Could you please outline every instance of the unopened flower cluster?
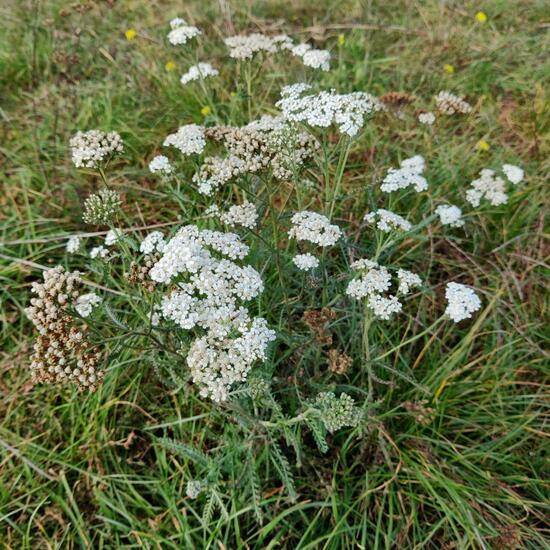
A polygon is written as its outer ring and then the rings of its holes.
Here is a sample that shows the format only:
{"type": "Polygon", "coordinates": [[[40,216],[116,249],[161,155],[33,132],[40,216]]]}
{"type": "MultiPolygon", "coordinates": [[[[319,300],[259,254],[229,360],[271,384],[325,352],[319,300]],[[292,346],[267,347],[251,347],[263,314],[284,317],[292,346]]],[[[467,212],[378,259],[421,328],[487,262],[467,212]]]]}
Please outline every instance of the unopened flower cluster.
{"type": "Polygon", "coordinates": [[[250,266],[240,266],[234,260],[243,259],[248,252],[248,247],[236,234],[198,229],[195,225],[183,226],[168,242],[155,237],[147,242],[146,250],[153,248],[161,255],[149,272],[150,277],[154,282],[175,285],[174,289],[161,300],[160,309],[161,316],[186,330],[200,328],[205,331],[204,335],[194,339],[188,351],[186,361],[191,371],[193,381],[199,385],[201,395],[217,401],[226,400],[232,386],[236,383],[245,381],[255,361],[264,360],[268,343],[276,337],[262,317],[252,317],[242,303],[257,297],[264,290],[260,274],[250,266]]]}
{"type": "Polygon", "coordinates": [[[358,425],[361,419],[361,410],[356,406],[352,397],[345,393],[341,393],[338,398],[333,392],[322,392],[317,395],[314,401],[313,405],[319,412],[320,418],[329,433],[333,433],[344,427],[354,427],[358,425]]]}
{"type": "Polygon", "coordinates": [[[114,155],[123,151],[123,144],[120,135],[116,132],[105,133],[99,130],[90,130],[85,132],[79,131],[70,139],[70,144],[73,162],[76,167],[96,168],[108,160],[114,155]]]}
{"type": "Polygon", "coordinates": [[[31,299],[31,305],[25,310],[28,317],[33,323],[39,333],[35,344],[30,366],[33,382],[73,382],[81,389],[95,390],[103,377],[103,373],[98,367],[100,355],[91,345],[87,337],[86,325],[80,327],[68,311],[74,306],[84,316],[90,315],[91,309],[101,301],[95,294],[81,295],[81,281],[78,272],[69,273],[60,266],[44,271],[44,283],[33,283],[32,292],[37,296],[31,299]]]}
{"type": "Polygon", "coordinates": [[[471,105],[462,98],[462,97],[455,95],[448,91],[442,91],[435,97],[436,107],[441,114],[448,115],[452,115],[456,113],[462,114],[466,114],[470,113],[472,109],[471,105]]]}
{"type": "Polygon", "coordinates": [[[83,221],[90,224],[107,224],[112,220],[118,211],[122,203],[119,194],[114,190],[103,188],[97,194],[93,194],[85,200],[84,204],[83,221]]]}

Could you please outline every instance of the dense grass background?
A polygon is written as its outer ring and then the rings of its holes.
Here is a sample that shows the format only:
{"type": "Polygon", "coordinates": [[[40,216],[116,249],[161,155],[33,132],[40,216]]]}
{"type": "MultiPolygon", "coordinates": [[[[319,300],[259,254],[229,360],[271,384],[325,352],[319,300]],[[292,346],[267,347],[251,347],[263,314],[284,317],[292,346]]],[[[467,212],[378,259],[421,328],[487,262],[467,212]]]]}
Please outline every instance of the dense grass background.
{"type": "MultiPolygon", "coordinates": [[[[79,4],[4,0],[0,6],[0,171],[0,257],[2,341],[0,396],[0,543],[7,548],[356,548],[548,548],[548,351],[544,350],[548,248],[544,216],[550,153],[548,137],[548,9],[545,1],[425,2],[405,1],[290,1],[149,2],[144,0],[79,4]],[[76,129],[97,128],[119,130],[127,147],[113,174],[115,186],[124,194],[127,227],[185,220],[195,198],[183,196],[178,204],[148,173],[147,166],[165,135],[182,123],[201,122],[205,100],[178,84],[189,61],[164,41],[170,17],[183,16],[205,31],[199,56],[221,66],[224,80],[234,84],[212,91],[213,121],[241,124],[249,120],[243,84],[227,61],[221,37],[243,31],[284,32],[333,50],[333,71],[320,76],[322,87],[383,93],[399,90],[417,95],[420,109],[442,88],[464,93],[475,106],[475,116],[443,122],[433,131],[387,117],[376,118],[352,153],[338,218],[348,222],[361,216],[369,197],[357,194],[403,156],[421,153],[428,159],[433,201],[443,197],[461,204],[464,188],[482,167],[507,162],[522,164],[528,176],[506,205],[473,215],[465,232],[429,231],[422,241],[405,242],[396,256],[429,276],[437,292],[423,296],[418,317],[380,327],[379,346],[412,336],[442,309],[440,284],[454,277],[483,291],[484,310],[477,319],[458,328],[446,326],[395,353],[380,371],[369,430],[334,436],[326,456],[305,436],[301,466],[293,468],[298,499],[292,502],[258,449],[254,456],[263,475],[258,503],[263,519],[260,523],[243,486],[249,474],[233,449],[240,445],[245,431],[224,412],[199,399],[191,385],[168,390],[155,373],[147,354],[114,344],[106,382],[93,396],[29,384],[28,361],[33,330],[22,312],[41,267],[59,264],[85,268],[86,258],[65,258],[64,241],[51,237],[89,230],[81,223],[82,200],[99,185],[96,179],[73,169],[67,142],[76,129]],[[225,452],[229,476],[220,493],[223,504],[204,522],[205,499],[190,500],[185,497],[185,481],[201,474],[194,463],[158,445],[154,436],[169,436],[213,455],[225,452]],[[426,426],[404,404],[423,402],[434,411],[426,426]],[[475,21],[475,13],[482,8],[489,18],[483,26],[475,21]],[[135,28],[138,38],[127,42],[124,31],[135,28]],[[487,152],[475,147],[481,138],[491,146],[487,152]],[[164,69],[168,60],[177,63],[175,72],[164,69]],[[445,73],[443,64],[453,64],[454,74],[445,73]],[[337,35],[345,34],[345,45],[338,47],[337,35]]],[[[292,375],[321,360],[318,349],[302,346],[310,337],[297,316],[283,354],[273,356],[270,366],[281,376],[292,375]]],[[[254,91],[252,117],[271,111],[281,85],[302,79],[304,68],[269,61],[254,91]]],[[[360,356],[359,328],[342,320],[333,326],[340,346],[352,356],[360,356]]],[[[299,280],[288,280],[288,293],[309,308],[319,303],[316,290],[299,280]]],[[[262,308],[277,313],[285,297],[266,291],[262,308]]],[[[414,198],[405,203],[417,221],[432,207],[414,198]]],[[[341,386],[365,387],[361,369],[352,370],[341,386]]],[[[314,384],[323,385],[326,367],[308,372],[314,384]]],[[[282,447],[291,464],[297,463],[292,448],[282,447]]]]}

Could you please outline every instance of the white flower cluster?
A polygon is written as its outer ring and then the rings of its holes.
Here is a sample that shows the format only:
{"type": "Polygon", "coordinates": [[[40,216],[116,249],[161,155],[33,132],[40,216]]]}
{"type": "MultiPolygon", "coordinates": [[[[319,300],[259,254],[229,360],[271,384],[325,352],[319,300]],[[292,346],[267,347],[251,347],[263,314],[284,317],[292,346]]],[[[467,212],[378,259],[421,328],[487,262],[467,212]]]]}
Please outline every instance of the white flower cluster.
{"type": "Polygon", "coordinates": [[[327,71],[330,69],[330,52],[327,50],[313,49],[308,43],[303,43],[291,48],[292,54],[298,57],[301,57],[304,64],[306,66],[327,71]]]}
{"type": "Polygon", "coordinates": [[[140,244],[140,252],[148,255],[154,252],[162,252],[165,246],[165,242],[163,234],[159,231],[153,231],[146,236],[144,240],[140,244]]]}
{"type": "Polygon", "coordinates": [[[240,35],[228,37],[224,40],[225,45],[229,48],[230,52],[229,53],[230,57],[237,59],[249,59],[253,57],[253,55],[261,51],[269,53],[273,53],[277,51],[278,40],[259,33],[253,33],[249,35],[240,35]]]}
{"type": "Polygon", "coordinates": [[[200,62],[198,64],[190,67],[188,71],[181,76],[180,83],[184,85],[192,81],[200,80],[209,77],[218,75],[219,71],[213,67],[210,63],[200,62]]]}
{"type": "Polygon", "coordinates": [[[189,124],[180,127],[176,133],[168,135],[165,139],[163,143],[164,146],[172,146],[180,150],[185,155],[200,154],[206,145],[204,127],[196,124],[189,124]]]}
{"type": "MultiPolygon", "coordinates": [[[[240,304],[256,297],[264,290],[260,274],[250,266],[241,267],[231,260],[242,259],[248,252],[248,248],[235,234],[199,229],[195,226],[189,225],[183,227],[161,247],[161,256],[148,273],[152,280],[162,283],[177,282],[176,290],[163,298],[160,308],[161,315],[187,331],[198,326],[207,332],[204,336],[196,338],[191,345],[186,360],[195,383],[200,384],[202,396],[211,398],[215,401],[225,400],[232,385],[245,380],[254,362],[258,360],[264,360],[268,343],[275,338],[275,333],[267,327],[267,322],[262,318],[251,318],[248,311],[240,304]],[[217,254],[227,257],[220,259],[217,254]]],[[[159,243],[159,238],[155,237],[154,242],[159,243]]]]}
{"type": "Polygon", "coordinates": [[[441,113],[447,115],[452,115],[456,113],[467,114],[471,112],[472,108],[470,104],[465,101],[462,97],[455,95],[448,91],[440,91],[435,99],[437,110],[441,113]]]}
{"type": "Polygon", "coordinates": [[[309,253],[299,254],[294,257],[292,261],[296,266],[299,269],[303,271],[308,271],[317,268],[319,265],[319,261],[316,257],[309,253]]]}
{"type": "Polygon", "coordinates": [[[254,229],[257,223],[258,215],[255,205],[251,202],[245,201],[244,204],[231,206],[228,211],[220,214],[220,221],[232,227],[238,225],[250,229],[254,229]]]}
{"type": "Polygon", "coordinates": [[[460,208],[454,205],[441,205],[436,208],[435,212],[439,216],[441,224],[446,225],[453,227],[460,227],[464,226],[465,222],[462,218],[462,212],[460,208]]]}
{"type": "Polygon", "coordinates": [[[90,130],[85,132],[78,131],[70,140],[70,144],[73,164],[77,167],[96,168],[99,164],[115,154],[123,151],[123,144],[120,135],[116,132],[105,133],[99,130],[90,130]]]}
{"type": "Polygon", "coordinates": [[[119,229],[110,229],[105,236],[105,246],[111,246],[117,243],[123,236],[123,232],[119,229]]]}
{"type": "Polygon", "coordinates": [[[434,124],[435,120],[435,116],[433,112],[423,112],[418,115],[418,121],[422,124],[428,125],[430,126],[434,124]]]}
{"type": "Polygon", "coordinates": [[[92,248],[90,251],[90,258],[94,259],[99,258],[104,258],[109,254],[109,250],[103,246],[99,246],[92,248]]]}
{"type": "Polygon", "coordinates": [[[452,282],[447,284],[445,294],[448,304],[445,313],[456,323],[468,318],[471,318],[473,313],[477,311],[481,308],[481,301],[472,288],[462,284],[452,282]]]}
{"type": "Polygon", "coordinates": [[[514,185],[516,185],[522,181],[524,177],[524,173],[523,169],[517,166],[509,164],[504,164],[502,167],[502,171],[510,182],[514,185]]]}
{"type": "Polygon", "coordinates": [[[77,252],[80,247],[81,241],[80,237],[77,235],[72,235],[68,240],[66,245],[66,249],[69,254],[73,254],[77,252]]]}
{"type": "Polygon", "coordinates": [[[96,293],[90,292],[92,293],[83,294],[79,296],[76,300],[74,304],[75,310],[84,318],[88,317],[91,313],[94,307],[101,303],[102,299],[96,293]]]}
{"type": "Polygon", "coordinates": [[[478,207],[482,198],[486,198],[492,206],[498,206],[507,202],[508,198],[505,191],[505,182],[501,177],[497,176],[493,170],[487,169],[483,169],[480,173],[480,177],[472,182],[470,188],[466,192],[466,199],[473,207],[478,207]]]}
{"type": "Polygon", "coordinates": [[[185,44],[193,38],[200,35],[201,31],[197,27],[188,25],[185,20],[179,18],[175,18],[170,21],[171,30],[168,35],[169,42],[173,45],[178,45],[185,44]]]}
{"type": "Polygon", "coordinates": [[[208,480],[189,480],[186,485],[186,493],[187,497],[191,499],[195,499],[207,488],[208,484],[208,480]]]}
{"type": "Polygon", "coordinates": [[[365,221],[372,224],[376,221],[376,227],[383,232],[388,233],[394,230],[398,230],[409,231],[412,227],[411,223],[401,216],[385,209],[377,209],[379,210],[368,213],[363,217],[365,221]]]}
{"type": "Polygon", "coordinates": [[[387,193],[413,186],[418,193],[427,190],[428,186],[427,179],[422,175],[425,165],[424,157],[417,155],[401,161],[399,169],[394,168],[390,168],[380,187],[382,191],[387,193]]]}
{"type": "MultiPolygon", "coordinates": [[[[366,298],[366,306],[373,311],[375,317],[385,320],[389,320],[393,314],[398,313],[402,310],[402,304],[395,295],[385,295],[390,288],[392,276],[386,267],[381,266],[376,262],[366,259],[361,259],[351,264],[352,268],[360,273],[360,277],[351,281],[345,291],[348,295],[358,300],[366,298]]],[[[397,292],[404,295],[408,294],[411,288],[421,285],[421,280],[419,276],[409,271],[398,269],[397,276],[399,284],[397,292]]]]}
{"type": "Polygon", "coordinates": [[[173,171],[173,169],[168,158],[163,155],[157,155],[150,161],[149,165],[149,169],[151,173],[171,174],[173,171]]]}
{"type": "Polygon", "coordinates": [[[362,92],[355,92],[347,94],[337,94],[334,90],[321,92],[317,94],[303,94],[312,87],[303,83],[299,83],[289,86],[285,86],[281,92],[281,98],[276,104],[281,110],[285,118],[290,121],[303,122],[315,127],[328,127],[335,123],[341,132],[351,137],[355,136],[364,124],[364,117],[380,109],[380,102],[372,95],[362,92]]]}
{"type": "Polygon", "coordinates": [[[235,155],[230,155],[224,158],[220,157],[207,157],[204,162],[199,172],[195,173],[193,177],[193,182],[197,184],[199,193],[209,196],[216,190],[234,177],[241,175],[244,171],[245,162],[235,155]]]}
{"type": "Polygon", "coordinates": [[[342,235],[341,229],[336,224],[331,224],[327,217],[319,213],[308,211],[303,211],[294,214],[291,219],[292,226],[288,233],[291,238],[295,238],[299,241],[308,241],[323,247],[332,246],[337,242],[342,235]]]}

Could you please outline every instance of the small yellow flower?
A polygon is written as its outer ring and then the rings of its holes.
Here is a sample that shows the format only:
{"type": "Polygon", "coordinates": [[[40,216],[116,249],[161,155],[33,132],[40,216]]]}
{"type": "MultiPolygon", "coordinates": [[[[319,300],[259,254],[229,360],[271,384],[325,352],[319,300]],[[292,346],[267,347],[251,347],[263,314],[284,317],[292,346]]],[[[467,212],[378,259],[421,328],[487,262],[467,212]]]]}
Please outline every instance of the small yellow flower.
{"type": "Polygon", "coordinates": [[[451,64],[445,64],[443,65],[443,69],[446,73],[450,74],[453,74],[455,71],[455,67],[451,64]]]}
{"type": "Polygon", "coordinates": [[[211,111],[210,107],[208,106],[204,106],[203,108],[202,106],[200,113],[205,117],[209,115],[211,111]]]}
{"type": "Polygon", "coordinates": [[[487,21],[487,17],[486,13],[482,11],[478,11],[475,16],[476,20],[480,23],[484,23],[487,21]]]}
{"type": "Polygon", "coordinates": [[[490,148],[490,144],[486,141],[482,139],[481,141],[480,139],[476,145],[476,148],[480,151],[488,151],[490,148]]]}
{"type": "Polygon", "coordinates": [[[134,40],[137,34],[137,32],[133,29],[129,29],[125,31],[125,36],[128,41],[130,41],[134,40]]]}
{"type": "Polygon", "coordinates": [[[230,93],[230,97],[234,98],[235,96],[236,98],[237,94],[235,91],[231,91],[230,93]]]}
{"type": "Polygon", "coordinates": [[[338,43],[340,46],[344,45],[345,41],[345,35],[343,34],[339,34],[338,37],[338,43]]]}
{"type": "Polygon", "coordinates": [[[165,65],[165,70],[169,72],[175,70],[176,66],[176,64],[172,61],[168,61],[165,65]]]}

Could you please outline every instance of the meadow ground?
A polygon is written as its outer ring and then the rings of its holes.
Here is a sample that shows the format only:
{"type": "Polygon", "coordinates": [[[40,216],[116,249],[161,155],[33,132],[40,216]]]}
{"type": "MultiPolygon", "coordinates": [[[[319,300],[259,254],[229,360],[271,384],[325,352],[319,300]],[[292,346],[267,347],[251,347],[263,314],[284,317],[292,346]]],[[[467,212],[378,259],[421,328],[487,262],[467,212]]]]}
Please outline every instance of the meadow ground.
{"type": "MultiPolygon", "coordinates": [[[[544,0],[435,1],[289,1],[150,2],[146,0],[78,3],[3,0],[0,4],[0,279],[1,283],[0,430],[0,546],[7,548],[366,548],[550,548],[548,472],[548,374],[547,321],[548,247],[545,223],[550,152],[548,106],[550,13],[544,0]],[[378,95],[401,91],[417,97],[413,109],[426,107],[437,92],[448,89],[465,95],[473,106],[473,115],[420,129],[414,117],[403,120],[386,114],[369,122],[359,144],[351,149],[334,218],[348,227],[366,210],[370,189],[398,159],[420,153],[427,159],[432,198],[449,197],[458,204],[466,186],[483,168],[508,162],[523,166],[526,176],[506,204],[472,213],[464,230],[448,233],[436,228],[400,243],[394,254],[428,277],[437,290],[423,294],[418,312],[378,328],[372,351],[404,342],[383,364],[369,366],[368,426],[328,436],[328,452],[319,452],[311,435],[303,433],[298,445],[285,430],[276,436],[255,432],[259,444],[248,447],[240,411],[211,405],[178,373],[168,384],[140,340],[129,334],[124,344],[114,333],[105,342],[111,350],[105,384],[94,395],[31,382],[28,365],[33,341],[32,325],[22,312],[43,267],[60,264],[90,272],[85,255],[66,256],[66,235],[99,229],[82,223],[82,200],[98,187],[98,178],[73,167],[67,142],[77,130],[95,128],[119,131],[126,149],[112,176],[124,199],[124,228],[185,221],[198,199],[189,191],[171,192],[150,175],[147,166],[167,134],[184,122],[241,124],[273,110],[281,86],[309,77],[304,69],[268,59],[250,91],[230,66],[222,39],[226,35],[254,31],[286,34],[332,50],[332,71],[314,75],[320,87],[346,92],[362,90],[378,95]],[[226,85],[207,95],[178,81],[189,62],[181,51],[165,43],[169,19],[180,15],[204,30],[199,55],[220,67],[226,85]],[[441,284],[455,277],[481,291],[484,309],[470,323],[424,331],[442,299],[441,284]],[[220,457],[221,481],[207,496],[189,499],[185,487],[213,457],[220,457]],[[124,33],[131,28],[137,33],[130,41],[124,33]],[[266,456],[274,451],[275,467],[266,456]]],[[[298,390],[283,396],[291,418],[293,397],[313,387],[356,391],[368,383],[360,360],[335,382],[299,313],[322,301],[318,287],[304,278],[290,278],[280,285],[279,265],[263,272],[266,285],[261,309],[281,336],[269,360],[276,382],[292,377],[298,390]]],[[[352,357],[361,357],[360,312],[335,302],[338,318],[332,326],[335,342],[352,357]]],[[[412,217],[419,220],[432,206],[411,196],[405,203],[412,217]]],[[[96,267],[91,276],[120,288],[115,276],[96,267]]],[[[125,313],[123,298],[110,306],[113,324],[125,313]]],[[[321,210],[322,180],[306,202],[321,210]]],[[[290,197],[285,191],[269,199],[274,206],[290,197]]]]}

